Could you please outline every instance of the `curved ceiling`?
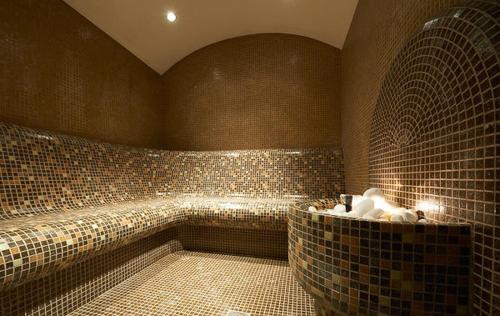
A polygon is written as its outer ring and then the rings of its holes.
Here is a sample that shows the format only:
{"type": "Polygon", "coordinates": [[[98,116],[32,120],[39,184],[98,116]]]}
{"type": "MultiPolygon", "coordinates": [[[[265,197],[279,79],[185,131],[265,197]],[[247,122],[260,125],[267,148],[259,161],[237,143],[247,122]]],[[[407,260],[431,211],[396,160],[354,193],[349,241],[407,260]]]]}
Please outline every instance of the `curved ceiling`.
{"type": "Polygon", "coordinates": [[[212,43],[238,36],[257,33],[287,33],[305,36],[327,43],[338,48],[342,47],[350,25],[358,0],[209,0],[63,0],[156,71],[161,74],[178,61],[194,51],[212,43]],[[177,20],[173,23],[167,22],[165,16],[168,11],[176,12],[177,20]]]}

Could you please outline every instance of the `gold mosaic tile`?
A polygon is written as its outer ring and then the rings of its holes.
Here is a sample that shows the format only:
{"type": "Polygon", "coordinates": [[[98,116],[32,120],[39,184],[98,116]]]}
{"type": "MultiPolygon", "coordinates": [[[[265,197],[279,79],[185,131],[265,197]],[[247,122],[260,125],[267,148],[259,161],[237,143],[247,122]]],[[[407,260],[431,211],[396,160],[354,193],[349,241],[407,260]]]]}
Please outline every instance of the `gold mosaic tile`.
{"type": "Polygon", "coordinates": [[[500,3],[496,1],[468,1],[461,5],[451,6],[439,14],[428,18],[395,56],[386,75],[377,100],[372,122],[369,156],[370,185],[381,188],[390,199],[406,207],[415,208],[422,207],[427,216],[447,222],[466,222],[472,225],[474,248],[473,276],[474,284],[474,313],[480,315],[500,314],[500,268],[499,201],[499,153],[500,65],[499,43],[500,25],[500,3]]]}
{"type": "Polygon", "coordinates": [[[340,100],[341,66],[340,49],[310,38],[289,34],[253,34],[224,40],[202,48],[185,57],[169,69],[162,77],[163,82],[165,110],[161,132],[165,140],[164,146],[168,149],[183,150],[255,149],[270,148],[306,148],[340,146],[340,100]]]}
{"type": "Polygon", "coordinates": [[[8,288],[35,278],[41,277],[58,270],[63,269],[76,262],[80,262],[102,252],[111,250],[138,239],[175,225],[181,222],[184,218],[183,213],[163,201],[150,201],[139,203],[127,203],[117,206],[106,206],[89,210],[44,215],[0,221],[0,248],[5,249],[1,253],[2,262],[0,266],[0,289],[8,288]]]}
{"type": "Polygon", "coordinates": [[[314,303],[310,296],[304,292],[295,280],[286,261],[183,251],[168,255],[154,263],[137,274],[70,314],[71,316],[96,315],[226,315],[231,311],[265,316],[278,315],[314,315],[314,303]]]}
{"type": "Polygon", "coordinates": [[[160,148],[163,142],[162,132],[164,123],[161,114],[163,109],[161,76],[62,0],[25,1],[0,1],[0,53],[1,59],[0,76],[2,80],[0,87],[0,121],[8,122],[122,144],[160,148]]]}
{"type": "MultiPolygon", "coordinates": [[[[295,200],[319,196],[336,196],[343,189],[342,158],[340,149],[274,150],[262,150],[210,152],[174,152],[134,148],[97,143],[82,139],[0,123],[0,241],[0,290],[12,299],[5,305],[8,312],[26,311],[32,303],[34,309],[26,314],[40,315],[73,310],[96,296],[87,292],[94,284],[99,294],[133,274],[129,272],[113,278],[114,282],[93,281],[80,274],[93,262],[115,262],[116,256],[130,243],[166,230],[179,229],[178,242],[193,250],[198,249],[263,257],[286,258],[286,216],[288,208],[295,200]],[[41,293],[61,293],[67,293],[61,301],[41,293]],[[89,282],[86,290],[78,291],[78,282],[89,282]],[[28,297],[20,292],[31,288],[38,289],[28,297]],[[74,280],[64,286],[63,278],[74,280]],[[77,273],[73,278],[69,271],[77,273]],[[42,283],[49,280],[54,283],[42,283]]],[[[134,267],[126,271],[137,271],[134,267]]]]}
{"type": "Polygon", "coordinates": [[[0,178],[3,184],[0,188],[0,219],[9,219],[24,216],[63,212],[103,206],[108,204],[173,196],[184,194],[192,196],[292,199],[303,198],[318,198],[334,196],[343,190],[342,154],[339,148],[291,150],[262,150],[199,152],[177,152],[134,148],[93,142],[79,138],[67,136],[0,123],[0,178]]]}
{"type": "Polygon", "coordinates": [[[287,260],[288,239],[287,235],[287,231],[264,229],[233,228],[228,226],[223,227],[217,226],[200,226],[184,225],[178,228],[179,238],[185,250],[221,253],[246,256],[270,258],[282,260],[287,260]]]}
{"type": "Polygon", "coordinates": [[[300,203],[291,207],[288,213],[289,221],[289,249],[288,256],[291,269],[294,275],[307,292],[312,294],[316,301],[320,315],[470,315],[471,307],[471,228],[469,224],[438,223],[420,224],[384,222],[333,216],[308,211],[309,205],[315,205],[319,210],[334,204],[333,199],[300,203]]]}
{"type": "Polygon", "coordinates": [[[42,316],[65,315],[96,298],[107,291],[166,255],[182,250],[182,243],[178,240],[176,229],[172,228],[123,246],[112,251],[94,257],[43,277],[0,292],[0,316],[42,316]]]}
{"type": "Polygon", "coordinates": [[[103,253],[43,277],[0,292],[0,315],[24,316],[29,315],[64,315],[91,301],[106,291],[124,281],[164,256],[184,249],[194,251],[202,251],[287,260],[287,252],[288,238],[286,232],[280,231],[267,231],[252,229],[233,229],[226,227],[188,226],[170,228],[123,246],[111,251],[103,253]]]}
{"type": "MultiPolygon", "coordinates": [[[[286,232],[286,214],[290,201],[280,203],[279,200],[241,199],[234,200],[223,198],[184,198],[174,198],[120,203],[78,211],[41,215],[0,221],[0,252],[2,260],[0,264],[0,289],[12,287],[35,278],[39,278],[76,262],[80,262],[103,252],[112,250],[132,241],[155,233],[166,228],[181,225],[194,225],[252,229],[278,231],[286,232]]],[[[259,234],[251,232],[250,236],[259,234]]]]}

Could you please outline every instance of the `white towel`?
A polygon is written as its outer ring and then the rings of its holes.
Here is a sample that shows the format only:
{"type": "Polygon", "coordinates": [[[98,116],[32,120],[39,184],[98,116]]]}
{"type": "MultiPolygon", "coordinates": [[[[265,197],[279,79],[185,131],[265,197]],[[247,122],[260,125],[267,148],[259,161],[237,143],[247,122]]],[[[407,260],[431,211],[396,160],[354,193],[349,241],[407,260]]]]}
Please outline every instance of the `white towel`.
{"type": "Polygon", "coordinates": [[[353,195],[353,199],[352,204],[353,207],[357,205],[359,203],[364,199],[363,196],[359,195],[353,195]]]}
{"type": "Polygon", "coordinates": [[[384,213],[380,215],[379,219],[382,220],[389,221],[393,214],[389,212],[384,211],[384,213]]]}
{"type": "MultiPolygon", "coordinates": [[[[405,208],[398,208],[394,210],[393,211],[393,218],[395,215],[395,221],[407,222],[414,223],[416,222],[418,218],[416,214],[412,211],[405,208]]],[[[392,218],[391,216],[391,220],[392,222],[392,218]]]]}
{"type": "Polygon", "coordinates": [[[415,213],[411,210],[407,210],[401,215],[403,216],[403,220],[406,222],[414,223],[417,222],[418,218],[417,214],[415,213]]]}
{"type": "Polygon", "coordinates": [[[345,213],[346,218],[347,217],[356,218],[360,218],[359,214],[360,213],[356,211],[353,211],[345,213]]]}
{"type": "Polygon", "coordinates": [[[341,204],[337,204],[334,208],[335,209],[328,209],[326,213],[333,215],[341,216],[345,216],[347,214],[346,210],[346,206],[341,204]]]}
{"type": "Polygon", "coordinates": [[[376,188],[370,188],[364,192],[363,197],[368,198],[379,197],[384,198],[384,195],[380,189],[376,188]]]}
{"type": "Polygon", "coordinates": [[[374,209],[374,201],[370,198],[364,198],[360,201],[355,205],[354,205],[351,213],[353,213],[352,216],[362,217],[364,215],[370,211],[374,209]]]}
{"type": "Polygon", "coordinates": [[[391,222],[403,222],[403,216],[399,214],[393,214],[390,219],[391,222]]]}
{"type": "Polygon", "coordinates": [[[378,208],[374,208],[363,215],[362,218],[371,219],[377,219],[382,215],[384,211],[382,209],[378,208]]]}
{"type": "Polygon", "coordinates": [[[317,211],[316,207],[312,206],[309,206],[308,211],[311,212],[317,212],[317,211]]]}

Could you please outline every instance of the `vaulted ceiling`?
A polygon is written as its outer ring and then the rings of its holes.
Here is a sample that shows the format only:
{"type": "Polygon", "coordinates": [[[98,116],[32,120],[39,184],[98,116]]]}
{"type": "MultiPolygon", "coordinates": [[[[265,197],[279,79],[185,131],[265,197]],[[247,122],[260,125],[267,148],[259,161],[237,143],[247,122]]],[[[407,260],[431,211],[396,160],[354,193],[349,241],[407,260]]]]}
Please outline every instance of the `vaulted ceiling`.
{"type": "Polygon", "coordinates": [[[178,61],[198,49],[221,40],[243,35],[259,33],[287,33],[305,36],[327,43],[338,48],[343,46],[358,0],[63,0],[156,71],[161,74],[178,61]],[[178,19],[172,23],[167,21],[166,16],[167,12],[174,12],[178,19]]]}

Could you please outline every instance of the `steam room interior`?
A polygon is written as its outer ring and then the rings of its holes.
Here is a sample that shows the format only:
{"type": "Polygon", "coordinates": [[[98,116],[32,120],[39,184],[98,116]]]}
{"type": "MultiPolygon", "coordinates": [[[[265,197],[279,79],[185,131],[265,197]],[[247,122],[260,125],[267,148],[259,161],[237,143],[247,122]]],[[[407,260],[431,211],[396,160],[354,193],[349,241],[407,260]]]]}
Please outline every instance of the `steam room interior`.
{"type": "Polygon", "coordinates": [[[146,0],[4,0],[0,2],[0,316],[62,315],[85,316],[111,315],[320,316],[451,315],[500,316],[500,2],[496,0],[146,0]]]}

